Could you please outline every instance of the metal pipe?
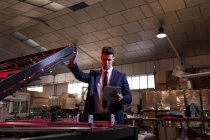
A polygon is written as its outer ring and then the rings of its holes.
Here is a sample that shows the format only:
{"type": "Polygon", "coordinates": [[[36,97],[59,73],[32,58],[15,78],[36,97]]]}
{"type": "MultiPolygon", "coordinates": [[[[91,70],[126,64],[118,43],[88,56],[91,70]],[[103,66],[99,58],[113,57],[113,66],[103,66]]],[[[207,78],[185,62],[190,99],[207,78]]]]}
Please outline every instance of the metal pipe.
{"type": "Polygon", "coordinates": [[[189,74],[185,74],[180,77],[184,78],[191,78],[198,77],[202,77],[210,75],[210,72],[199,72],[201,73],[189,74]]]}
{"type": "MultiPolygon", "coordinates": [[[[177,50],[174,45],[171,41],[169,37],[167,35],[166,38],[168,41],[170,45],[174,51],[177,57],[181,60],[181,57],[180,56],[177,50]]],[[[182,62],[183,61],[181,61],[181,62],[182,62]]]]}

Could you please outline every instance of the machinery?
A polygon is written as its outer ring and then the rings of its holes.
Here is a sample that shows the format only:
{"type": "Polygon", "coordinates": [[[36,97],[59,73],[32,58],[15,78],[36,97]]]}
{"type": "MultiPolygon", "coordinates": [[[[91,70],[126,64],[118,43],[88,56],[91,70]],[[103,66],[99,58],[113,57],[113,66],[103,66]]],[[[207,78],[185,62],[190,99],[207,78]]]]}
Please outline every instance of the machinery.
{"type": "MultiPolygon", "coordinates": [[[[33,140],[37,139],[42,140],[47,140],[68,139],[87,140],[102,139],[117,140],[121,139],[126,140],[131,140],[129,139],[137,140],[137,130],[135,127],[131,127],[127,125],[112,125],[111,121],[93,121],[91,127],[88,122],[82,122],[76,121],[80,119],[74,117],[72,118],[56,118],[58,108],[53,108],[51,111],[51,118],[26,118],[12,119],[5,122],[0,120],[0,139],[29,139],[33,140]]],[[[53,70],[58,66],[62,64],[69,59],[76,56],[76,47],[72,44],[64,48],[58,50],[47,52],[43,52],[40,54],[35,54],[30,56],[38,60],[39,57],[39,61],[31,60],[27,61],[28,57],[24,58],[20,58],[22,61],[22,63],[16,63],[16,61],[21,61],[14,59],[11,61],[0,61],[0,76],[1,80],[0,87],[0,101],[4,101],[4,98],[12,94],[18,90],[24,87],[31,82],[36,79],[53,70]],[[18,67],[14,67],[15,64],[20,66],[18,67]],[[30,63],[30,65],[27,64],[30,63]]]]}
{"type": "MultiPolygon", "coordinates": [[[[62,64],[69,59],[76,56],[76,47],[72,44],[65,48],[64,48],[56,53],[55,53],[48,57],[32,65],[31,65],[24,69],[19,71],[20,70],[15,71],[18,72],[2,80],[0,84],[0,101],[2,100],[9,95],[20,89],[24,87],[28,84],[33,81],[54,69],[58,66],[62,64]]],[[[6,63],[7,62],[1,62],[2,65],[6,63]]],[[[3,72],[0,73],[4,73],[4,70],[3,72]]]]}

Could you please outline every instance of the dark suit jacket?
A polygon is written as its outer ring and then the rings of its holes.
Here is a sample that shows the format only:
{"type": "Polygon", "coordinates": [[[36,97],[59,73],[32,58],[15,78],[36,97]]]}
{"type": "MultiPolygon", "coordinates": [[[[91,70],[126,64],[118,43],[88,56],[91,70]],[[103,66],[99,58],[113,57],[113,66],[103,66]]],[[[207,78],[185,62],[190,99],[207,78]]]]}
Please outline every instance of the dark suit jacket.
{"type": "MultiPolygon", "coordinates": [[[[124,122],[123,108],[123,104],[130,104],[132,100],[132,98],[128,82],[125,74],[113,69],[112,71],[110,83],[110,86],[117,86],[121,87],[121,91],[123,96],[123,100],[121,102],[115,103],[111,101],[110,106],[110,112],[114,114],[115,116],[116,121],[120,124],[123,124],[124,122]]],[[[94,94],[97,94],[97,83],[99,82],[101,74],[101,70],[95,71],[97,70],[90,70],[90,73],[85,73],[81,71],[77,64],[76,63],[73,67],[69,67],[71,71],[77,79],[83,82],[89,83],[88,89],[88,93],[87,100],[88,100],[87,107],[87,113],[93,114],[95,113],[94,108],[95,110],[94,103],[94,94]]]]}

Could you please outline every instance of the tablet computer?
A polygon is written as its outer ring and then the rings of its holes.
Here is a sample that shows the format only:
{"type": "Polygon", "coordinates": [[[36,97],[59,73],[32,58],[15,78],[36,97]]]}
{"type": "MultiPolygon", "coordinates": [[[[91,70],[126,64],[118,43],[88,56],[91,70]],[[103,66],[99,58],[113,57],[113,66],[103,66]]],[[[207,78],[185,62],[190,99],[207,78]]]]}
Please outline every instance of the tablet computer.
{"type": "Polygon", "coordinates": [[[115,94],[121,91],[121,87],[115,86],[105,86],[104,88],[103,99],[106,100],[110,100],[111,98],[111,94],[115,94]]]}

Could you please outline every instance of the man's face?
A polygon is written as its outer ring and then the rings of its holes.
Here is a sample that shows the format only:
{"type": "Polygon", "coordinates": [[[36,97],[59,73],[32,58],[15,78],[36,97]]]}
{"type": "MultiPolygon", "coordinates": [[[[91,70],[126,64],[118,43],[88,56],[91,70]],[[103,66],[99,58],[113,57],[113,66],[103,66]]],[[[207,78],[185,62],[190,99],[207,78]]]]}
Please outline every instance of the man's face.
{"type": "Polygon", "coordinates": [[[104,54],[103,53],[101,57],[102,63],[102,65],[103,69],[107,70],[111,67],[113,62],[114,62],[115,57],[111,54],[110,55],[104,54]]]}

